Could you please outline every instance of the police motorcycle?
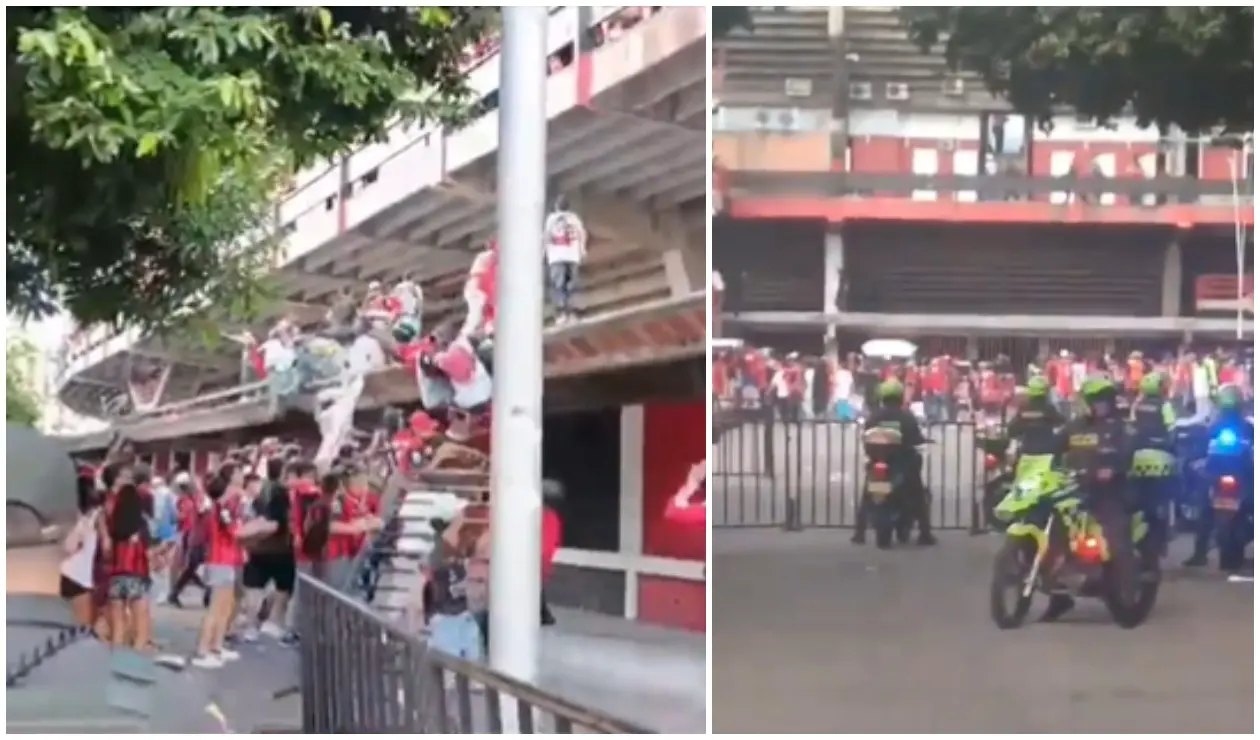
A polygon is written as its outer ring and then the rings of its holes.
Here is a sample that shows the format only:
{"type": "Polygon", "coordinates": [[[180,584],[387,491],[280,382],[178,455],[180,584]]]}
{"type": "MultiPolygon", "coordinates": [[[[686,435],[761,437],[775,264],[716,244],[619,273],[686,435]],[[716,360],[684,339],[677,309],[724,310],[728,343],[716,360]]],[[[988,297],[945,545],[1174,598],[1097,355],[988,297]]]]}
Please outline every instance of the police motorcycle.
{"type": "Polygon", "coordinates": [[[1149,553],[1150,527],[1141,511],[1132,515],[1132,540],[1137,545],[1139,569],[1136,598],[1130,603],[1124,597],[1125,585],[1113,563],[1113,553],[1101,525],[1088,509],[1088,496],[1078,475],[1055,468],[1022,477],[996,507],[995,515],[1007,524],[1003,544],[995,558],[990,589],[990,615],[999,629],[1015,629],[1025,622],[1037,593],[1102,599],[1114,623],[1125,628],[1137,627],[1147,619],[1156,602],[1161,579],[1158,554],[1149,553]]]}
{"type": "MultiPolygon", "coordinates": [[[[912,489],[915,483],[907,471],[900,470],[894,457],[904,454],[903,435],[896,428],[874,427],[863,432],[862,439],[866,462],[862,492],[868,511],[869,522],[874,530],[876,547],[883,549],[890,548],[895,537],[897,543],[903,545],[909,542],[914,521],[910,496],[921,494],[912,489]]],[[[922,465],[921,456],[917,456],[917,464],[922,465]]]]}
{"type": "Polygon", "coordinates": [[[1219,553],[1221,570],[1236,570],[1245,566],[1245,549],[1253,540],[1253,465],[1254,453],[1251,442],[1241,430],[1226,426],[1217,430],[1209,441],[1203,472],[1212,511],[1202,513],[1213,518],[1213,534],[1219,553]]]}

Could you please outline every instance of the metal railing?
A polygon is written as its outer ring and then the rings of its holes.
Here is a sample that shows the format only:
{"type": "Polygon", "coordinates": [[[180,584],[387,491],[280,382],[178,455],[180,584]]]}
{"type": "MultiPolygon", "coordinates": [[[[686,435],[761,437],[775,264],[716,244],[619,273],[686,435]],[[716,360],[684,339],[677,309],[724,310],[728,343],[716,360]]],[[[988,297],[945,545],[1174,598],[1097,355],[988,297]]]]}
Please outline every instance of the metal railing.
{"type": "Polygon", "coordinates": [[[299,629],[301,636],[301,668],[302,730],[303,734],[356,733],[501,734],[507,732],[557,734],[655,734],[650,730],[585,708],[474,663],[467,662],[428,648],[422,636],[408,633],[359,602],[303,574],[298,591],[299,629]]]}
{"type": "Polygon", "coordinates": [[[1017,201],[1078,202],[1084,205],[1149,205],[1196,204],[1207,198],[1235,198],[1250,205],[1254,188],[1254,181],[1207,180],[1189,176],[1121,177],[1080,176],[1070,173],[1062,176],[1011,174],[960,175],[897,173],[756,171],[742,170],[728,172],[728,189],[734,199],[743,193],[753,193],[760,197],[801,195],[839,197],[868,197],[872,195],[901,198],[912,197],[914,193],[937,193],[942,200],[1017,201]]]}
{"type": "MultiPolygon", "coordinates": [[[[714,527],[780,527],[791,531],[811,527],[854,527],[864,483],[864,457],[860,423],[833,421],[785,421],[768,409],[722,413],[723,424],[716,425],[709,494],[709,515],[714,527]]],[[[984,429],[969,421],[924,424],[924,432],[931,442],[923,448],[922,476],[931,494],[930,517],[937,528],[983,531],[982,501],[986,475],[982,443],[984,429]]]]}

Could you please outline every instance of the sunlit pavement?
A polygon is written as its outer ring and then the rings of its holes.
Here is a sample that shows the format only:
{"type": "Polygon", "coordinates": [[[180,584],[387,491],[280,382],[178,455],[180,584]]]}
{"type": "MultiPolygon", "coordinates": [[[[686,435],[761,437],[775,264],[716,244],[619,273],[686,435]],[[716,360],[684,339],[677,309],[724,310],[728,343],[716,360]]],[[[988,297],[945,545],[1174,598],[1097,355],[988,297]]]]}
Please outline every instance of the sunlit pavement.
{"type": "MultiPolygon", "coordinates": [[[[540,684],[567,699],[667,732],[703,732],[705,727],[704,636],[556,608],[559,625],[543,631],[544,664],[540,684]]],[[[272,693],[297,682],[298,652],[266,639],[256,644],[238,646],[243,658],[216,672],[191,669],[179,674],[164,674],[169,707],[160,708],[152,723],[173,731],[214,728],[202,712],[188,710],[212,702],[220,708],[233,732],[247,732],[259,728],[293,728],[300,724],[300,703],[296,696],[275,700],[272,693]]],[[[68,621],[68,611],[56,596],[61,553],[58,546],[7,551],[8,601],[10,615],[49,621],[68,621]]],[[[81,687],[82,681],[104,668],[104,657],[86,644],[74,646],[37,669],[24,685],[38,688],[75,685],[79,693],[96,694],[81,687]]],[[[155,631],[167,654],[191,655],[200,618],[199,590],[191,587],[183,600],[189,607],[181,610],[159,605],[155,609],[155,631]]],[[[53,632],[46,628],[9,625],[7,631],[8,653],[30,652],[53,632]]]]}
{"type": "MultiPolygon", "coordinates": [[[[1100,602],[1082,600],[1073,614],[1057,625],[1030,623],[1017,631],[999,631],[988,618],[988,579],[997,537],[946,533],[938,548],[883,551],[850,545],[848,529],[803,532],[717,530],[713,542],[712,584],[713,716],[716,733],[1252,733],[1254,700],[1252,585],[1228,582],[1216,571],[1189,572],[1173,566],[1149,623],[1130,631],[1113,626],[1100,602]]],[[[1169,563],[1183,560],[1185,540],[1179,540],[1169,563]]],[[[1044,598],[1033,605],[1034,618],[1044,607],[1044,598]]]]}

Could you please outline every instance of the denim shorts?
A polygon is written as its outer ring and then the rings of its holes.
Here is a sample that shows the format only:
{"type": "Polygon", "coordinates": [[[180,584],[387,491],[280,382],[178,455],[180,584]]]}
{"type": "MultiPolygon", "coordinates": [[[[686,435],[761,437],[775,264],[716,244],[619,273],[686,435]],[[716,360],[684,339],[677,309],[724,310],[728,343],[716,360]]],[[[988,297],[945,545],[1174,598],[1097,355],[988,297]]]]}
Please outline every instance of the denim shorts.
{"type": "Polygon", "coordinates": [[[236,585],[238,569],[234,566],[214,564],[206,564],[204,567],[204,581],[206,585],[211,588],[232,588],[236,585]]]}
{"type": "Polygon", "coordinates": [[[456,615],[436,614],[431,618],[429,626],[430,633],[429,644],[433,647],[455,657],[470,661],[477,662],[484,660],[483,641],[480,626],[474,615],[468,611],[456,615]]]}
{"type": "Polygon", "coordinates": [[[116,575],[110,579],[107,591],[109,600],[134,601],[142,599],[148,595],[151,581],[145,577],[129,575],[116,575]]]}

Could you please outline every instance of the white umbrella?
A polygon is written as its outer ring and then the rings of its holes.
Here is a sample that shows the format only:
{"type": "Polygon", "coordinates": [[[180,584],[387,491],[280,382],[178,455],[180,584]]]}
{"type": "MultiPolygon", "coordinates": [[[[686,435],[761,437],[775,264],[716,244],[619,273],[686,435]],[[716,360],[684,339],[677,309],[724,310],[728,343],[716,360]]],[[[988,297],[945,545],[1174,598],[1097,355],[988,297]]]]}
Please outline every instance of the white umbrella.
{"type": "Polygon", "coordinates": [[[917,351],[917,346],[908,340],[898,339],[872,339],[862,345],[861,352],[868,357],[884,357],[898,359],[907,359],[913,357],[917,351]]]}

